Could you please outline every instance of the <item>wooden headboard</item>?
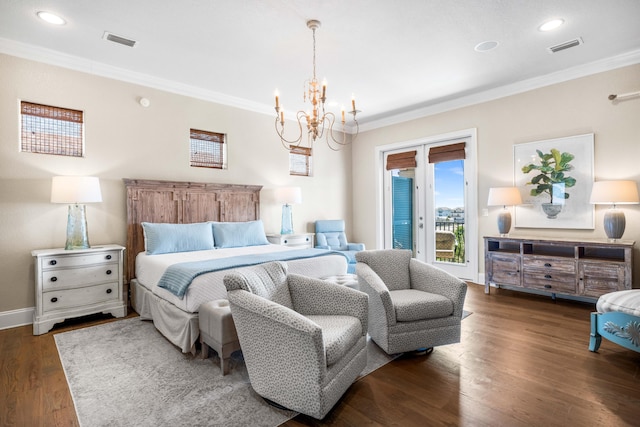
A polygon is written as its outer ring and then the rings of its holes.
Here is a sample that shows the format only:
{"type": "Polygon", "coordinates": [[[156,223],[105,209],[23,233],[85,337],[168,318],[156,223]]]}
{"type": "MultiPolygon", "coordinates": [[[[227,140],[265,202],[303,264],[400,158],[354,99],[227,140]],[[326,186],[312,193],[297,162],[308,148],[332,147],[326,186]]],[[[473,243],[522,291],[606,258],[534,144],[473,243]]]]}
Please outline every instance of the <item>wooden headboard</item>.
{"type": "Polygon", "coordinates": [[[126,280],[128,284],[135,276],[135,263],[136,255],[145,250],[141,222],[168,223],[190,223],[210,221],[231,222],[249,221],[259,219],[260,209],[260,191],[263,186],[168,181],[150,180],[124,179],[127,192],[127,232],[126,255],[126,280]]]}

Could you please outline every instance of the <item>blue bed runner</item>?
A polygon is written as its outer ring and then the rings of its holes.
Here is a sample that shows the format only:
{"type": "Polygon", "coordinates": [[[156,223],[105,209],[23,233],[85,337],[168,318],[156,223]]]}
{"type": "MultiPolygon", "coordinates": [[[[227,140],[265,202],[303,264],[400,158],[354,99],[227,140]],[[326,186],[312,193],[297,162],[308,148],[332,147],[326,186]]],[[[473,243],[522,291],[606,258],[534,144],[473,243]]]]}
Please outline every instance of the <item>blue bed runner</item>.
{"type": "Polygon", "coordinates": [[[338,251],[319,249],[300,249],[273,253],[244,255],[226,258],[179,263],[169,266],[159,281],[158,286],[167,290],[182,299],[192,281],[199,275],[220,270],[250,266],[273,261],[283,261],[315,257],[333,254],[345,255],[338,251]]]}

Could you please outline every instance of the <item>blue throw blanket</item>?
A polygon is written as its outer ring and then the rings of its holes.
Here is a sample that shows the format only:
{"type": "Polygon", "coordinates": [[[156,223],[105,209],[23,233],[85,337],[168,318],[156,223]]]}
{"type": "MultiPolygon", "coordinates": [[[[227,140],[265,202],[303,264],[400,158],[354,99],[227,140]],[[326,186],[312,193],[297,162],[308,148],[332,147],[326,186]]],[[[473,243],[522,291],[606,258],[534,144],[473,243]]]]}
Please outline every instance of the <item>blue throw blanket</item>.
{"type": "Polygon", "coordinates": [[[226,258],[180,263],[174,264],[168,267],[159,281],[158,286],[167,290],[182,299],[192,281],[199,275],[220,270],[243,267],[274,261],[283,261],[307,258],[335,254],[345,255],[338,251],[319,249],[302,249],[296,250],[272,253],[244,255],[226,258]]]}

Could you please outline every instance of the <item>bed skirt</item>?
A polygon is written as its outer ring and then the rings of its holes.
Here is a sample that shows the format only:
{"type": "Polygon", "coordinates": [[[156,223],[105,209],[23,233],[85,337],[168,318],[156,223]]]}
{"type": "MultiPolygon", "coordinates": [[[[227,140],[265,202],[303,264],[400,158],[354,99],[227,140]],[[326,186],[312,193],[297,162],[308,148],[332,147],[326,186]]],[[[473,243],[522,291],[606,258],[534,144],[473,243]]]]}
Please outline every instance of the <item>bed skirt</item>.
{"type": "Polygon", "coordinates": [[[191,353],[195,355],[196,351],[195,345],[199,335],[199,328],[198,313],[189,313],[182,310],[155,295],[143,286],[138,283],[136,279],[131,280],[131,304],[133,308],[143,320],[152,320],[157,330],[176,346],[180,348],[183,353],[191,353]]]}

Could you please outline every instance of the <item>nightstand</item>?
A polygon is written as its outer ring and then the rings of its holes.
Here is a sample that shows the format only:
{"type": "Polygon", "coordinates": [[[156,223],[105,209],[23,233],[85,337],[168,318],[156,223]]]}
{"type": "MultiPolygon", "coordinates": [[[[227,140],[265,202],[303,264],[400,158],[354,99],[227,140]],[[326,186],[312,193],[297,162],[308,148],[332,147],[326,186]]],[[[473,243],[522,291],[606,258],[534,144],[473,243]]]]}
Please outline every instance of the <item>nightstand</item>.
{"type": "Polygon", "coordinates": [[[314,248],[314,233],[300,233],[298,234],[267,234],[267,238],[270,243],[291,247],[302,248],[314,248]]]}
{"type": "Polygon", "coordinates": [[[48,249],[31,251],[35,264],[35,287],[36,305],[33,324],[33,334],[38,335],[48,332],[54,325],[67,319],[97,313],[109,313],[116,317],[124,317],[128,313],[123,293],[123,257],[124,247],[117,245],[103,245],[81,250],[48,249]]]}

